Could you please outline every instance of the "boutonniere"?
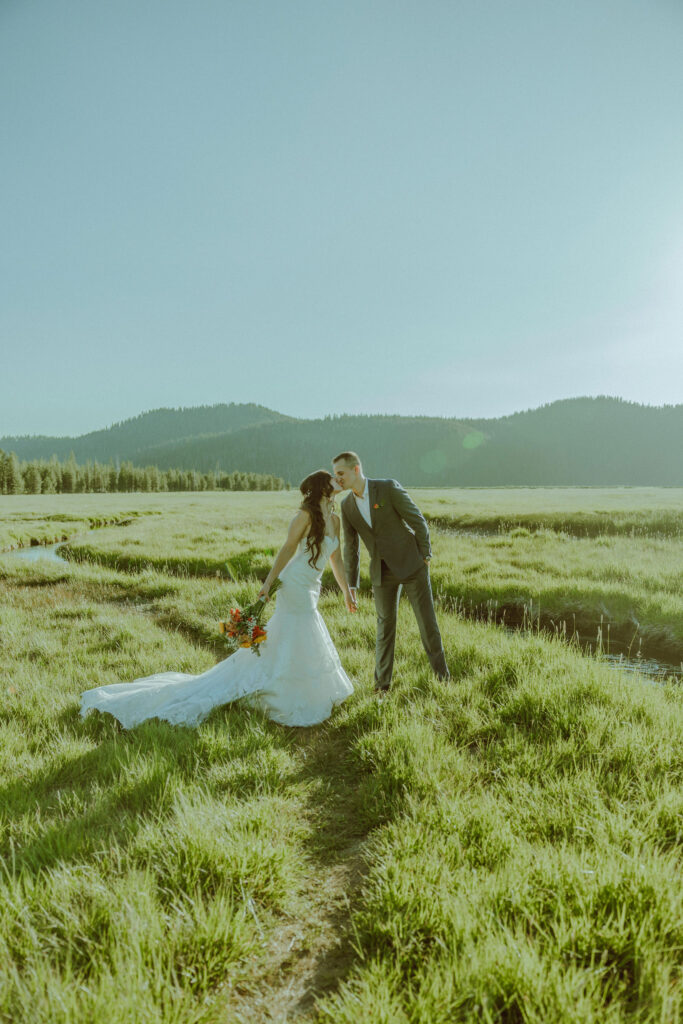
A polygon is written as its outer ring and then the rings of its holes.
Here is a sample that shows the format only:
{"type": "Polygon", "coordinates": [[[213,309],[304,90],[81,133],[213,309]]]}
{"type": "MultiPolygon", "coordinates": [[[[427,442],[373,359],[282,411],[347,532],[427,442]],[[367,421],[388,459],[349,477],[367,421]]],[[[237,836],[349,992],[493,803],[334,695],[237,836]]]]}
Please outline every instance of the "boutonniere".
{"type": "Polygon", "coordinates": [[[373,508],[375,510],[384,508],[384,502],[374,503],[373,508]]]}

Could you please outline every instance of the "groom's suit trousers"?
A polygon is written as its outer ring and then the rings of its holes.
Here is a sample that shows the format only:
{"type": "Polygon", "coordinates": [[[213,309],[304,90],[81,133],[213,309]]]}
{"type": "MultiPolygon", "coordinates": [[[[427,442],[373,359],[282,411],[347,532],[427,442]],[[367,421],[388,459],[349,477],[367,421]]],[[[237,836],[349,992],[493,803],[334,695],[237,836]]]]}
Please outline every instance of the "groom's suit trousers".
{"type": "Polygon", "coordinates": [[[382,562],[382,583],[373,587],[377,616],[375,687],[379,689],[389,689],[393,667],[398,606],[402,586],[414,611],[423,645],[434,673],[441,678],[448,678],[449,672],[434,608],[428,565],[424,565],[406,579],[400,580],[391,572],[386,563],[382,562]]]}

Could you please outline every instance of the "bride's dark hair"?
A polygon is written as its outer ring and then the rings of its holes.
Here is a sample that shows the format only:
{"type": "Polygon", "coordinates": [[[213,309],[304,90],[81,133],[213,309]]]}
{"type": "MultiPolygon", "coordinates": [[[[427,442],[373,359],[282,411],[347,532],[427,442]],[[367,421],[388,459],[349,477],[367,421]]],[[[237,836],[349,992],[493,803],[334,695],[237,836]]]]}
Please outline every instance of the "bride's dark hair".
{"type": "Polygon", "coordinates": [[[333,475],[326,470],[322,469],[312,473],[301,482],[300,488],[303,498],[301,509],[307,511],[311,517],[311,525],[306,546],[310,554],[308,561],[312,568],[316,568],[316,564],[321,551],[325,534],[325,522],[319,501],[324,497],[329,497],[334,493],[333,482],[333,475]]]}

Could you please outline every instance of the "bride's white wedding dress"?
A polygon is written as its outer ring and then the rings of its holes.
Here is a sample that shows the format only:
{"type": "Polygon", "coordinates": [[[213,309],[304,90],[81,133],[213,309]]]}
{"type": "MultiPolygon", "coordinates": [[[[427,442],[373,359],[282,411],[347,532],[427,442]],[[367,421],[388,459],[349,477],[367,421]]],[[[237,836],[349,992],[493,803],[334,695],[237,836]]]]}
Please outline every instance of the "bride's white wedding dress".
{"type": "MultiPolygon", "coordinates": [[[[124,683],[101,686],[81,694],[81,716],[93,709],[109,712],[127,729],[145,720],[156,718],[188,726],[197,725],[217,706],[245,697],[252,703],[263,708],[271,719],[284,725],[311,726],[328,718],[334,705],[343,701],[353,692],[353,685],[343,668],[324,621],[317,609],[322,568],[311,568],[304,538],[297,552],[280,574],[282,585],[277,594],[275,611],[267,625],[267,638],[258,657],[249,649],[240,649],[201,675],[166,672],[124,683]]],[[[323,566],[338,544],[338,538],[325,536],[318,563],[323,566]]]]}

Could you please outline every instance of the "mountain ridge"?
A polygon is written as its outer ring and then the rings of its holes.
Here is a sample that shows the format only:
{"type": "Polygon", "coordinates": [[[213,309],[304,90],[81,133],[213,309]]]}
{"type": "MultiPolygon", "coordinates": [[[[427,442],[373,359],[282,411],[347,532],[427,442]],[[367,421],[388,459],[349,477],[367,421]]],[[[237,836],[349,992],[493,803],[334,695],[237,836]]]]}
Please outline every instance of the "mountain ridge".
{"type": "Polygon", "coordinates": [[[501,417],[473,418],[363,414],[334,414],[315,419],[294,418],[253,403],[151,410],[102,430],[72,438],[29,437],[0,439],[0,449],[15,451],[20,459],[68,457],[72,450],[77,459],[122,460],[168,468],[272,473],[295,483],[318,465],[329,466],[330,457],[347,447],[360,452],[369,476],[394,476],[411,486],[618,485],[683,486],[683,405],[650,406],[606,396],[580,397],[551,402],[501,417]]]}
{"type": "Polygon", "coordinates": [[[77,457],[82,450],[83,457],[130,459],[139,448],[132,439],[141,428],[145,433],[146,442],[144,447],[149,447],[149,437],[158,437],[163,430],[164,443],[181,440],[186,437],[207,434],[227,433],[246,425],[252,426],[264,421],[287,421],[290,417],[256,404],[219,403],[219,404],[177,408],[165,407],[146,411],[122,421],[117,421],[108,427],[75,436],[25,435],[0,438],[0,448],[10,448],[22,459],[50,457],[54,454],[60,457],[68,457],[72,450],[77,457]],[[225,430],[225,413],[232,417],[233,423],[225,430]],[[222,430],[205,430],[208,424],[223,426],[222,430]],[[183,426],[180,431],[173,425],[181,422],[183,426]]]}

